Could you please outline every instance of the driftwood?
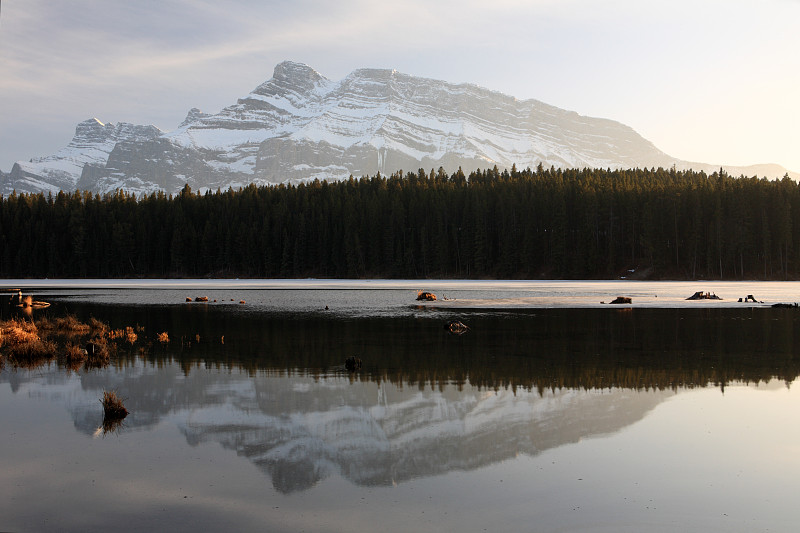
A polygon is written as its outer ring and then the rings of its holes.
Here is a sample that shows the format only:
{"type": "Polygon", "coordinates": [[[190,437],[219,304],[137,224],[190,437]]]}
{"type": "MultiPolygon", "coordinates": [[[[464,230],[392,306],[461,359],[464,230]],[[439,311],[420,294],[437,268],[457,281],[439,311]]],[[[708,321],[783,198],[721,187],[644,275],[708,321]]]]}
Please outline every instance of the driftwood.
{"type": "Polygon", "coordinates": [[[202,296],[200,297],[196,297],[195,300],[197,302],[208,302],[208,297],[206,296],[202,296]]]}
{"type": "Polygon", "coordinates": [[[50,306],[51,304],[47,302],[39,301],[31,301],[29,302],[23,302],[23,304],[20,304],[16,307],[39,309],[46,308],[50,306]]]}
{"type": "Polygon", "coordinates": [[[433,293],[425,291],[418,291],[417,298],[415,298],[419,301],[421,300],[428,301],[436,301],[437,297],[433,293]]]}
{"type": "Polygon", "coordinates": [[[42,301],[33,300],[33,297],[29,295],[23,297],[22,293],[23,292],[19,291],[18,295],[12,295],[10,300],[10,304],[20,308],[27,309],[40,309],[49,307],[50,303],[42,301]]]}

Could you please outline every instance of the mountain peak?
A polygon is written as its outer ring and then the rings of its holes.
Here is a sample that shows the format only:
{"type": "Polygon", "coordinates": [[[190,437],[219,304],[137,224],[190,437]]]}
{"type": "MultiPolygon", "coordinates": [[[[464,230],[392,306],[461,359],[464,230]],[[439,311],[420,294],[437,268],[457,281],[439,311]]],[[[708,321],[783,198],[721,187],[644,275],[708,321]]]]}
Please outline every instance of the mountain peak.
{"type": "Polygon", "coordinates": [[[273,81],[282,82],[308,89],[310,89],[326,79],[326,78],[306,64],[289,61],[284,61],[276,65],[273,74],[273,81]]]}
{"type": "Polygon", "coordinates": [[[178,127],[181,128],[188,125],[208,117],[212,115],[203,112],[195,107],[190,109],[185,119],[178,127]]]}
{"type": "Polygon", "coordinates": [[[110,123],[104,123],[96,118],[89,118],[77,124],[72,143],[96,142],[107,137],[113,133],[114,125],[110,123]]]}
{"type": "Polygon", "coordinates": [[[94,118],[87,119],[78,124],[80,125],[84,125],[88,127],[105,127],[106,124],[105,124],[97,118],[93,117],[94,118]]]}

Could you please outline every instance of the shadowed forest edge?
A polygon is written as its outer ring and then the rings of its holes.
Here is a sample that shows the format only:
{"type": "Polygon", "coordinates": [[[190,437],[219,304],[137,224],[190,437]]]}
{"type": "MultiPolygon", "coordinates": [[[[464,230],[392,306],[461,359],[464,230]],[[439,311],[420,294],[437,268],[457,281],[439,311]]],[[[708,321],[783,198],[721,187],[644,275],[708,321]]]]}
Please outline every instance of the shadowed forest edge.
{"type": "Polygon", "coordinates": [[[787,177],[778,181],[672,169],[584,170],[543,169],[535,169],[446,174],[443,169],[329,182],[263,187],[249,186],[239,190],[193,193],[187,185],[176,197],[156,193],[138,198],[120,191],[103,197],[84,192],[7,196],[0,201],[0,276],[11,278],[167,278],[171,277],[332,278],[368,278],[645,279],[799,279],[800,270],[800,186],[787,177]]]}

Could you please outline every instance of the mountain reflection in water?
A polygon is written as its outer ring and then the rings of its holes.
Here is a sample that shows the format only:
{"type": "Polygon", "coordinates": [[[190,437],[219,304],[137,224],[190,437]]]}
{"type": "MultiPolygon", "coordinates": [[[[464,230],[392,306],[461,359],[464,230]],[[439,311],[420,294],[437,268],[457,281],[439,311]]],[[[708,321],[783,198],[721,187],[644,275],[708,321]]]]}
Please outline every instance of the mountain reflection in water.
{"type": "Polygon", "coordinates": [[[350,385],[346,380],[268,379],[259,382],[248,401],[260,404],[258,411],[235,407],[229,403],[197,409],[187,419],[183,430],[190,441],[217,441],[245,456],[268,472],[276,489],[284,493],[307,489],[332,472],[337,472],[354,483],[366,485],[388,485],[423,476],[430,476],[456,470],[470,470],[512,458],[519,454],[535,455],[544,450],[592,436],[614,432],[642,418],[646,412],[671,393],[663,392],[637,393],[628,389],[602,393],[566,390],[543,394],[483,391],[471,386],[461,387],[448,386],[441,390],[400,388],[391,384],[357,383],[350,385]],[[269,399],[279,394],[295,406],[286,412],[269,399]]]}
{"type": "Polygon", "coordinates": [[[776,379],[792,382],[800,368],[793,336],[799,314],[794,309],[568,309],[505,313],[463,313],[454,315],[471,326],[467,335],[453,336],[443,326],[447,317],[348,318],[325,314],[267,315],[232,313],[209,307],[102,306],[72,303],[69,309],[81,318],[97,316],[117,327],[138,324],[151,336],[166,329],[174,341],[165,346],[145,341],[119,353],[115,367],[74,375],[54,367],[35,372],[2,372],[0,382],[9,382],[13,390],[67,402],[77,430],[92,435],[100,423],[96,401],[104,388],[117,390],[131,412],[123,431],[142,429],[169,418],[191,445],[214,441],[248,459],[269,474],[275,488],[284,494],[304,490],[335,472],[358,485],[383,486],[456,470],[471,470],[521,455],[531,455],[590,437],[616,432],[639,420],[679,388],[776,379]],[[342,363],[353,354],[364,360],[363,370],[352,374],[343,371],[342,363]]]}
{"type": "Polygon", "coordinates": [[[68,403],[76,429],[90,436],[96,432],[102,417],[95,404],[103,388],[112,388],[125,398],[130,413],[123,431],[147,428],[167,419],[179,429],[190,445],[214,441],[248,459],[268,473],[276,490],[287,493],[306,489],[334,472],[359,485],[390,485],[418,477],[435,475],[455,470],[470,470],[509,459],[521,454],[536,455],[542,451],[586,438],[615,432],[640,419],[674,391],[638,391],[620,388],[590,391],[567,389],[543,392],[502,389],[496,391],[467,384],[436,387],[411,387],[387,382],[353,381],[347,376],[308,377],[195,366],[187,373],[175,362],[154,366],[137,361],[112,371],[68,375],[55,368],[33,374],[9,374],[15,390],[68,403]]]}

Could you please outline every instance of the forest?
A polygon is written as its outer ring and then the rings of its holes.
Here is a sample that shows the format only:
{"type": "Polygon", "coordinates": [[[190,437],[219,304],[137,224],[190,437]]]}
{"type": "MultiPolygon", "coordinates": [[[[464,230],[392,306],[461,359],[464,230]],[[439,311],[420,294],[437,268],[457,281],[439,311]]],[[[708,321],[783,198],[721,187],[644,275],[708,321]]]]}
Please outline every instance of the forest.
{"type": "Polygon", "coordinates": [[[81,191],[52,194],[12,194],[0,199],[0,276],[8,278],[307,278],[610,279],[737,279],[792,280],[800,278],[800,186],[787,176],[780,180],[670,169],[545,169],[541,165],[535,169],[501,171],[493,169],[447,174],[444,169],[355,178],[339,182],[314,181],[297,185],[249,186],[238,190],[193,192],[187,184],[176,196],[156,193],[139,197],[120,191],[102,196],[81,191]]]}

